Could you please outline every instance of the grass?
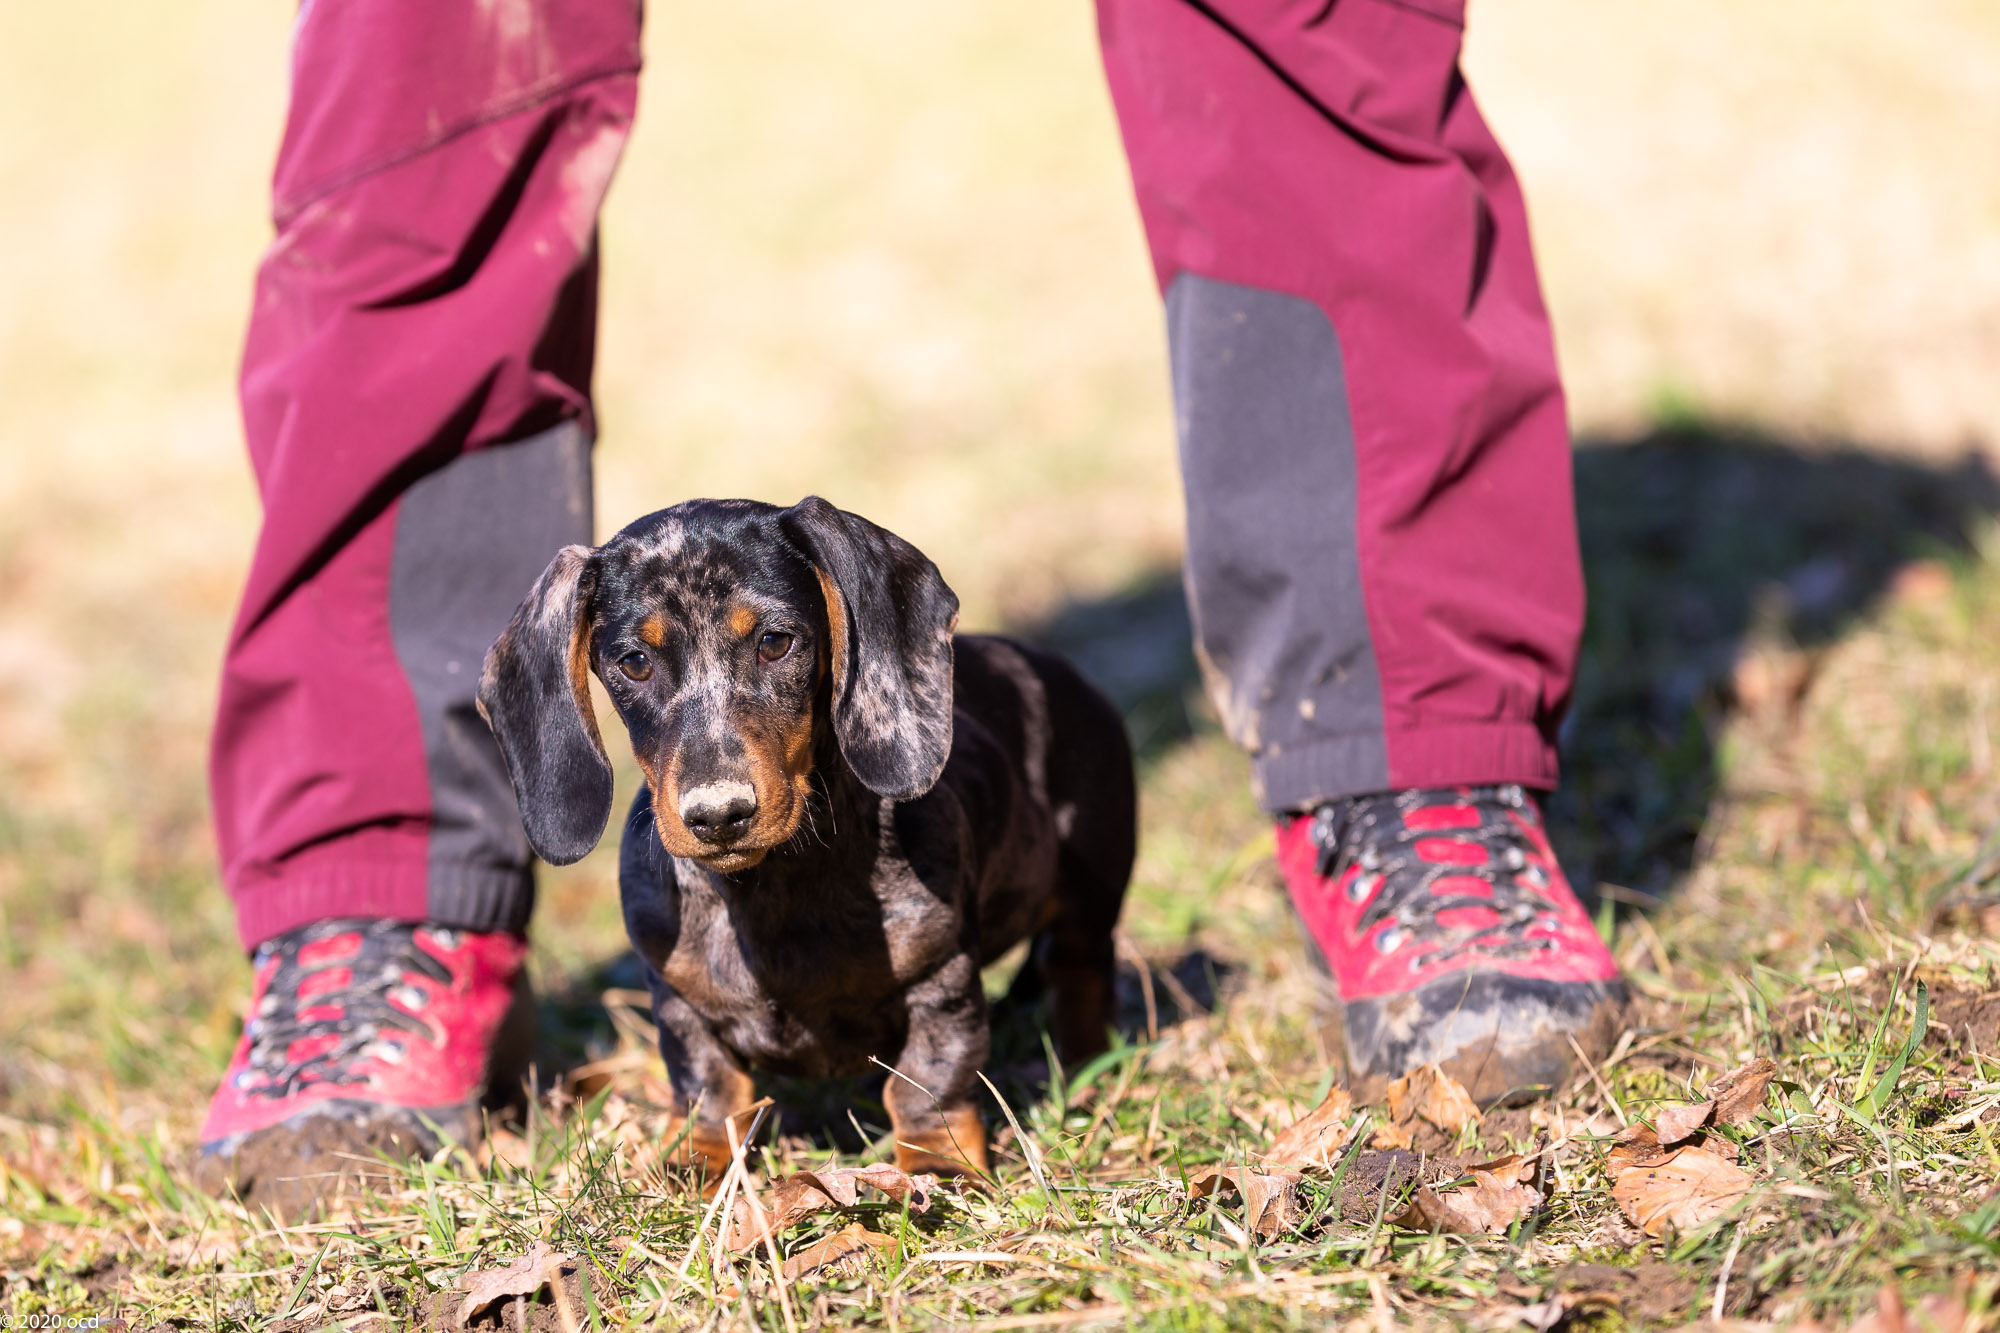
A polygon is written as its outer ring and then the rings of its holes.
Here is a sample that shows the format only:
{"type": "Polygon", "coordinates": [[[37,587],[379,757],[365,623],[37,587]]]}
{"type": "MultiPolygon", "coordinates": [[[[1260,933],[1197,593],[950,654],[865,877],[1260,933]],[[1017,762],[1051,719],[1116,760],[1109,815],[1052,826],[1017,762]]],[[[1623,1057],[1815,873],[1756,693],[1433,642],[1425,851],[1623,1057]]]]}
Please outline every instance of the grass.
{"type": "MultiPolygon", "coordinates": [[[[779,1288],[755,1256],[719,1274],[694,1247],[700,1212],[659,1162],[658,1095],[604,853],[544,878],[533,970],[544,996],[545,1094],[504,1155],[424,1162],[373,1203],[322,1227],[281,1228],[190,1192],[187,1165],[202,1102],[235,1037],[248,978],[215,877],[200,778],[217,651],[257,519],[229,390],[282,100],[286,13],[244,0],[161,6],[102,3],[0,9],[0,292],[0,693],[0,1315],[118,1316],[135,1328],[372,1328],[431,1320],[459,1276],[548,1242],[577,1259],[576,1310],[601,1326],[924,1327],[986,1319],[1028,1327],[1280,1328],[1342,1322],[1655,1327],[1708,1318],[1845,1323],[1893,1282],[1911,1297],[1956,1286],[1990,1325],[2000,1220],[1999,932],[2000,504],[1988,465],[1954,450],[1999,439],[2000,166],[1964,149],[1993,122],[2000,26],[1975,0],[1691,3],[1659,16],[1568,0],[1479,0],[1468,41],[1470,76],[1526,181],[1571,392],[1593,612],[1553,826],[1643,998],[1630,1042],[1534,1116],[1509,1112],[1424,1158],[1427,1173],[1547,1138],[1551,1203],[1528,1230],[1506,1237],[1421,1236],[1386,1225],[1397,1205],[1363,1167],[1307,1185],[1308,1221],[1270,1244],[1247,1240],[1238,1201],[1191,1201],[1187,1176],[1241,1156],[1315,1101],[1330,1079],[1313,1000],[1242,768],[1195,698],[1174,586],[1179,520],[1158,315],[1081,4],[656,8],[643,116],[607,215],[600,526],[694,493],[830,494],[915,539],[946,568],[976,625],[1024,628],[1066,648],[1121,695],[1144,758],[1144,847],[1125,930],[1155,982],[1156,1036],[1130,976],[1124,1048],[1092,1077],[1050,1081],[1033,1014],[1004,1021],[995,1066],[999,1191],[946,1189],[928,1214],[871,1204],[787,1235],[793,1251],[856,1218],[895,1248],[779,1288]],[[1608,1194],[1602,1140],[1755,1055],[1776,1059],[1785,1086],[1740,1138],[1756,1188],[1732,1213],[1687,1236],[1643,1237],[1608,1194]],[[562,1079],[593,1060],[609,1082],[562,1079]]],[[[788,1110],[759,1156],[764,1170],[881,1157],[882,1111],[868,1087],[773,1086],[788,1110]]]]}
{"type": "MultiPolygon", "coordinates": [[[[551,1089],[493,1155],[450,1154],[413,1166],[393,1190],[329,1223],[288,1229],[192,1194],[184,1181],[188,1092],[154,1098],[181,1111],[163,1118],[122,1102],[171,1017],[105,1012],[139,1028],[62,1036],[100,1075],[15,1091],[0,1132],[0,1229],[9,1312],[114,1313],[138,1327],[284,1328],[422,1323],[455,1304],[458,1277],[517,1257],[537,1238],[578,1259],[601,1327],[783,1327],[828,1326],[917,1328],[987,1319],[1016,1327],[1286,1328],[1347,1319],[1501,1325],[1552,1298],[1593,1328],[1669,1326],[1718,1313],[1741,1320],[1849,1319],[1892,1283],[1911,1297],[1964,1282],[1981,1310],[2000,1284],[2000,940],[1980,929],[2000,864],[1983,700],[2000,672],[2000,528],[1973,522],[1962,549],[1893,565],[1879,589],[1859,576],[1798,697],[1689,705],[1714,735],[1706,805],[1689,868],[1661,871],[1658,905],[1605,918],[1641,998],[1635,1027],[1610,1060],[1541,1108],[1496,1113],[1457,1143],[1432,1145],[1431,1177],[1504,1150],[1546,1149],[1550,1207],[1517,1235],[1483,1238],[1415,1234],[1385,1225],[1398,1200],[1361,1179],[1307,1181],[1308,1220],[1270,1244],[1249,1240],[1237,1200],[1191,1201],[1186,1178],[1204,1164],[1238,1161],[1313,1103],[1328,1081],[1310,977],[1299,960],[1235,755],[1205,723],[1147,761],[1144,849],[1127,930],[1153,972],[1163,1022],[1149,1041],[1136,992],[1126,995],[1127,1039],[1110,1059],[1065,1081],[1050,1081],[1032,1014],[1006,1019],[995,1063],[998,1191],[947,1187],[927,1214],[878,1203],[812,1220],[784,1238],[794,1253],[854,1219],[896,1242],[875,1256],[778,1285],[757,1255],[717,1267],[697,1241],[702,1205],[661,1161],[661,1090],[641,1015],[624,1006],[617,963],[567,973],[546,955],[537,966],[556,998],[543,1033],[553,1059],[594,1058],[610,1080],[551,1089]],[[1607,1137],[1759,1054],[1779,1062],[1772,1105],[1737,1135],[1756,1186],[1739,1207],[1692,1234],[1646,1238],[1612,1201],[1602,1162],[1607,1137]]],[[[836,1132],[824,1093],[777,1084],[792,1113],[757,1153],[763,1172],[883,1159],[884,1116],[865,1084],[848,1090],[860,1134],[836,1132]]],[[[1632,466],[1737,466],[1816,467],[1763,441],[1628,445],[1632,466]]],[[[1581,866],[1635,855],[1571,822],[1562,830],[1581,866]]],[[[1682,763],[1669,731],[1665,746],[1626,752],[1620,767],[1682,763]]],[[[1763,623],[1717,688],[1748,683],[1763,623]]],[[[209,1033],[211,1069],[230,1033],[226,1008],[209,1033]]]]}

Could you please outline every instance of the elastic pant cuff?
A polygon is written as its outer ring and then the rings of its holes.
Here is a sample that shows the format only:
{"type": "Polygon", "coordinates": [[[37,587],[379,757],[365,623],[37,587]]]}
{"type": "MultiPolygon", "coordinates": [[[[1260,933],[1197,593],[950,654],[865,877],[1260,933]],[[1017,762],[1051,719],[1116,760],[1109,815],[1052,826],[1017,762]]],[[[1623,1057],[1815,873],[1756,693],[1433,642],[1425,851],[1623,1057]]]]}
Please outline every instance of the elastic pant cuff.
{"type": "Polygon", "coordinates": [[[273,937],[312,922],[333,917],[386,918],[422,922],[474,931],[526,931],[535,896],[532,871],[525,867],[427,865],[421,861],[330,859],[286,869],[251,886],[240,886],[235,897],[239,937],[246,951],[273,937]]]}
{"type": "Polygon", "coordinates": [[[1252,778],[1260,805],[1270,813],[1301,810],[1326,800],[1384,790],[1381,761],[1386,742],[1389,790],[1511,782],[1545,791],[1557,785],[1559,766],[1556,748],[1533,724],[1501,722],[1386,732],[1386,736],[1335,737],[1255,757],[1252,778]]]}
{"type": "Polygon", "coordinates": [[[429,868],[429,896],[427,920],[435,924],[482,932],[503,930],[521,933],[527,928],[534,903],[534,877],[530,868],[471,865],[446,865],[433,863],[429,868]]]}

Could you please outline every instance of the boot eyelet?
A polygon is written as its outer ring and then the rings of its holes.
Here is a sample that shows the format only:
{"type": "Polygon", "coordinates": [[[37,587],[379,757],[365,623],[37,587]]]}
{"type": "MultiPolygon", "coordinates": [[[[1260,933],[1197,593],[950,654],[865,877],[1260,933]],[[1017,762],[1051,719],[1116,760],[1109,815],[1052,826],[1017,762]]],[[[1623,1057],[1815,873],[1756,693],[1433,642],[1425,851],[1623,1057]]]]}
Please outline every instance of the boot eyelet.
{"type": "Polygon", "coordinates": [[[1352,878],[1345,893],[1350,902],[1358,905],[1364,903],[1372,896],[1381,883],[1381,877],[1371,871],[1365,871],[1352,878]]]}
{"type": "Polygon", "coordinates": [[[1391,927],[1381,932],[1376,938],[1375,947],[1378,953],[1386,956],[1394,952],[1402,944],[1406,933],[1399,927],[1391,927]]]}

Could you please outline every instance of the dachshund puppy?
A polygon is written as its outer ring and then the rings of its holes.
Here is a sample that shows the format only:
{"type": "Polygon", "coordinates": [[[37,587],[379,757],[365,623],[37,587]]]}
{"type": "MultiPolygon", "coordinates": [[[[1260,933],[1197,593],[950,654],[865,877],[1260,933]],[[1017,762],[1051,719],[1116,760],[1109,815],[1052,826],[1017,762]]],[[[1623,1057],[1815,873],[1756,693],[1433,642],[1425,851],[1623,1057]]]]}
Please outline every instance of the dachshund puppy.
{"type": "Polygon", "coordinates": [[[1111,1017],[1114,929],[1135,853],[1135,791],[1131,756],[1119,712],[1063,660],[1003,638],[954,634],[958,601],[930,560],[897,536],[814,496],[788,509],[747,501],[691,501],[638,520],[596,550],[571,545],[556,556],[487,656],[478,700],[503,750],[534,850],[555,865],[577,861],[601,839],[612,805],[612,773],[592,710],[586,675],[595,671],[627,729],[645,780],[624,828],[619,881],[628,933],[648,970],[660,1044],[694,1161],[719,1174],[754,1096],[750,1068],[820,1078],[868,1071],[871,1056],[894,1068],[884,1092],[903,1170],[986,1171],[986,1138],[973,1093],[990,1041],[980,970],[1024,938],[1052,1002],[1052,1034],[1066,1061],[1102,1051],[1111,1017]]]}

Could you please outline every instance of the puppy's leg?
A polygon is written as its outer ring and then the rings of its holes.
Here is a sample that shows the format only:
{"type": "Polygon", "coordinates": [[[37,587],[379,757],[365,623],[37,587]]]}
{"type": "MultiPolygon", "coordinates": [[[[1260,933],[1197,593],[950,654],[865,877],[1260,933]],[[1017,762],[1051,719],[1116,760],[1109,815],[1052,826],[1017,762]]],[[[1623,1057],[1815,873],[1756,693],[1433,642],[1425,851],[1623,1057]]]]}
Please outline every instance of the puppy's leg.
{"type": "Polygon", "coordinates": [[[1119,866],[1101,864],[1105,857],[1088,858],[1068,840],[1059,851],[1055,918],[1038,939],[1034,950],[1050,997],[1052,1035],[1059,1055],[1066,1065],[1089,1059],[1107,1049],[1107,1032],[1115,1019],[1115,930],[1130,868],[1129,856],[1119,866]]]}
{"type": "Polygon", "coordinates": [[[1115,706],[1064,662],[1045,655],[1037,659],[1046,692],[1049,731],[1047,785],[1060,836],[1052,920],[1037,938],[1035,953],[1050,993],[1052,1034],[1060,1056],[1067,1063],[1090,1058],[1106,1049],[1106,1034],[1115,1017],[1115,930],[1136,852],[1136,796],[1133,763],[1121,716],[1115,706]]]}
{"type": "Polygon", "coordinates": [[[904,1048],[894,1063],[883,1093],[896,1141],[897,1165],[904,1171],[953,1176],[988,1174],[986,1132],[973,1098],[977,1073],[988,1055],[990,1033],[977,962],[969,955],[959,955],[906,994],[910,1024],[904,1048]]]}
{"type": "Polygon", "coordinates": [[[704,1193],[713,1193],[732,1162],[731,1136],[739,1144],[745,1143],[753,1117],[754,1085],[749,1075],[707,1024],[666,982],[654,979],[653,1008],[663,1056],[674,1096],[675,1119],[668,1132],[669,1143],[689,1130],[675,1160],[697,1167],[704,1178],[704,1193]]]}

